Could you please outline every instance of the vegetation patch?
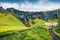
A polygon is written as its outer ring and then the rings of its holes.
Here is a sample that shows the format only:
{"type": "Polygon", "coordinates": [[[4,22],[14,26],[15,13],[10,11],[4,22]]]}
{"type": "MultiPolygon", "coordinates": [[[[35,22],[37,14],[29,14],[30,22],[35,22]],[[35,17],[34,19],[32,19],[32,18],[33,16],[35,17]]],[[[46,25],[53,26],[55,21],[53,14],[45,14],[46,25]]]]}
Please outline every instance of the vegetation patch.
{"type": "Polygon", "coordinates": [[[54,30],[56,31],[56,32],[60,34],[60,28],[58,28],[54,30]]]}
{"type": "Polygon", "coordinates": [[[10,14],[12,13],[8,13],[6,16],[5,13],[2,14],[0,14],[0,26],[23,26],[25,25],[14,16],[10,14]]]}
{"type": "Polygon", "coordinates": [[[1,13],[0,16],[0,33],[5,32],[11,30],[23,30],[28,28],[19,20],[14,16],[10,14],[12,13],[7,12],[9,13],[5,12],[7,13],[1,13]]]}
{"type": "MultiPolygon", "coordinates": [[[[40,26],[36,25],[36,26],[30,29],[19,31],[14,32],[10,32],[10,34],[7,32],[9,35],[5,34],[7,35],[3,37],[0,37],[1,40],[52,40],[51,36],[48,34],[47,30],[40,26]],[[12,34],[11,35],[11,33],[12,33],[12,34]]],[[[3,32],[3,34],[4,34],[4,33],[3,32]]]]}
{"type": "Polygon", "coordinates": [[[55,29],[54,27],[54,33],[60,37],[60,27],[56,27],[55,29]]]}

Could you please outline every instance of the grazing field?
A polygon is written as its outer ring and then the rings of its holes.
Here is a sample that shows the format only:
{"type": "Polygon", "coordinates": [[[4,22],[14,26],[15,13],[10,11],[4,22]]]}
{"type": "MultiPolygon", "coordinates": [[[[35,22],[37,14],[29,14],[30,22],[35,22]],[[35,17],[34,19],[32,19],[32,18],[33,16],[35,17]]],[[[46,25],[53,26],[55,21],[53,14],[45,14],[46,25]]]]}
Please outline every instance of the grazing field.
{"type": "Polygon", "coordinates": [[[37,18],[33,20],[29,20],[29,24],[32,28],[35,24],[42,25],[47,21],[40,19],[37,18]]]}
{"type": "Polygon", "coordinates": [[[0,14],[0,26],[24,26],[21,21],[20,21],[14,16],[8,13],[7,15],[3,14],[0,14]]]}
{"type": "MultiPolygon", "coordinates": [[[[57,22],[58,22],[57,19],[53,20],[54,21],[50,20],[46,21],[41,19],[35,18],[37,19],[34,19],[32,23],[32,20],[29,20],[29,23],[30,27],[26,27],[23,23],[14,16],[9,13],[7,15],[3,14],[0,14],[0,40],[52,40],[52,38],[47,29],[51,27],[45,26],[44,27],[44,23],[49,22],[54,22],[52,21],[57,22]],[[34,22],[34,25],[33,23],[34,22]]],[[[56,34],[58,34],[59,36],[60,32],[59,29],[60,31],[60,28],[56,28],[55,30],[56,34]]]]}
{"type": "Polygon", "coordinates": [[[2,33],[0,35],[1,35],[0,38],[1,36],[0,40],[52,40],[52,38],[49,34],[47,30],[42,27],[38,25],[35,25],[33,28],[25,30],[19,31],[17,31],[13,32],[15,31],[11,32],[13,31],[2,33]]]}
{"type": "Polygon", "coordinates": [[[37,19],[34,20],[35,24],[28,28],[20,21],[17,19],[15,18],[17,17],[12,16],[14,15],[8,14],[9,15],[0,14],[0,20],[1,18],[0,23],[0,40],[52,40],[52,38],[49,34],[47,30],[45,29],[43,25],[45,21],[37,19]]]}
{"type": "Polygon", "coordinates": [[[0,33],[12,30],[18,30],[16,31],[20,30],[24,30],[28,28],[27,27],[19,26],[0,26],[0,33]]]}
{"type": "Polygon", "coordinates": [[[18,30],[27,29],[24,24],[20,21],[14,16],[8,13],[7,15],[3,13],[4,14],[0,14],[0,33],[3,32],[5,32],[11,30],[18,30]]]}

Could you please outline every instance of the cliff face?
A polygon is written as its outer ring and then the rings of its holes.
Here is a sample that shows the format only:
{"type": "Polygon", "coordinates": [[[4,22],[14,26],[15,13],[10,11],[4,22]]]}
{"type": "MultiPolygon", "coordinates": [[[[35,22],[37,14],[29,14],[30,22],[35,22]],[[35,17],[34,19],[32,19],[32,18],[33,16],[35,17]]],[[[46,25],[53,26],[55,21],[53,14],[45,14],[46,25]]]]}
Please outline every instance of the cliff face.
{"type": "Polygon", "coordinates": [[[20,19],[24,18],[28,19],[31,18],[29,19],[33,19],[37,18],[46,20],[51,19],[57,19],[58,18],[59,10],[48,11],[44,12],[26,12],[17,10],[12,8],[8,8],[7,10],[13,12],[11,13],[15,13],[13,14],[20,19]]]}

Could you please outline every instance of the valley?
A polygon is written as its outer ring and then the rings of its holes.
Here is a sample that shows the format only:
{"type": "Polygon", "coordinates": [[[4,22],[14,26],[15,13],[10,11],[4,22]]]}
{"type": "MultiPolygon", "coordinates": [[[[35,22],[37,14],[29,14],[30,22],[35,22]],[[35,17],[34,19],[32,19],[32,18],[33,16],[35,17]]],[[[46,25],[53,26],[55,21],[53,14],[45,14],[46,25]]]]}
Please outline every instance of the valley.
{"type": "MultiPolygon", "coordinates": [[[[60,36],[60,30],[59,32],[60,29],[60,25],[58,28],[58,24],[60,24],[60,23],[58,19],[59,19],[60,10],[59,9],[57,10],[48,11],[44,12],[26,12],[17,10],[13,8],[3,9],[1,6],[0,9],[0,40],[54,40],[55,37],[54,36],[56,36],[57,35],[60,39],[59,34],[60,36]],[[48,30],[50,29],[50,28],[54,30],[48,30]],[[51,32],[54,33],[54,34],[51,34],[51,32]],[[51,24],[51,25],[49,24],[50,22],[51,24]],[[50,33],[48,32],[50,31],[50,33]],[[55,35],[53,36],[51,35],[55,35]],[[52,24],[53,24],[54,25],[52,25],[52,24]],[[54,32],[52,32],[52,31],[53,31],[54,32]]],[[[58,38],[58,40],[59,40],[59,39],[58,38]]]]}

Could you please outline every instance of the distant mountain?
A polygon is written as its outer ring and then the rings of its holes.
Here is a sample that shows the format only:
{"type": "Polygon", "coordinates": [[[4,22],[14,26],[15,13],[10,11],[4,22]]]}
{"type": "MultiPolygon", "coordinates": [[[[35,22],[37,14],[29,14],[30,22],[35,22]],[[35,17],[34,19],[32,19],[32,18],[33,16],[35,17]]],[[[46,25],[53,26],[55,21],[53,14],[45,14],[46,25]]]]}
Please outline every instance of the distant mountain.
{"type": "Polygon", "coordinates": [[[29,11],[26,12],[17,10],[13,8],[7,8],[7,10],[13,13],[14,13],[14,15],[20,19],[24,18],[28,19],[31,18],[29,19],[33,19],[37,18],[46,20],[51,19],[57,19],[58,17],[58,16],[60,9],[56,10],[49,11],[41,12],[27,12],[29,11]]]}
{"type": "Polygon", "coordinates": [[[51,19],[49,20],[57,19],[58,19],[58,18],[60,14],[60,9],[49,11],[37,12],[31,12],[25,11],[27,12],[23,11],[20,11],[13,8],[2,9],[4,8],[0,7],[0,8],[0,12],[3,12],[1,13],[6,12],[11,12],[16,18],[20,20],[25,24],[26,24],[27,26],[28,22],[29,19],[34,20],[36,18],[42,19],[45,20],[51,19]]]}
{"type": "Polygon", "coordinates": [[[58,19],[58,15],[60,14],[60,9],[49,11],[37,12],[31,12],[25,11],[27,12],[23,11],[20,11],[13,8],[7,8],[7,11],[12,12],[14,16],[15,16],[20,20],[26,25],[28,24],[28,21],[29,19],[34,20],[36,18],[42,19],[44,20],[48,20],[51,19],[49,20],[58,19]]]}

